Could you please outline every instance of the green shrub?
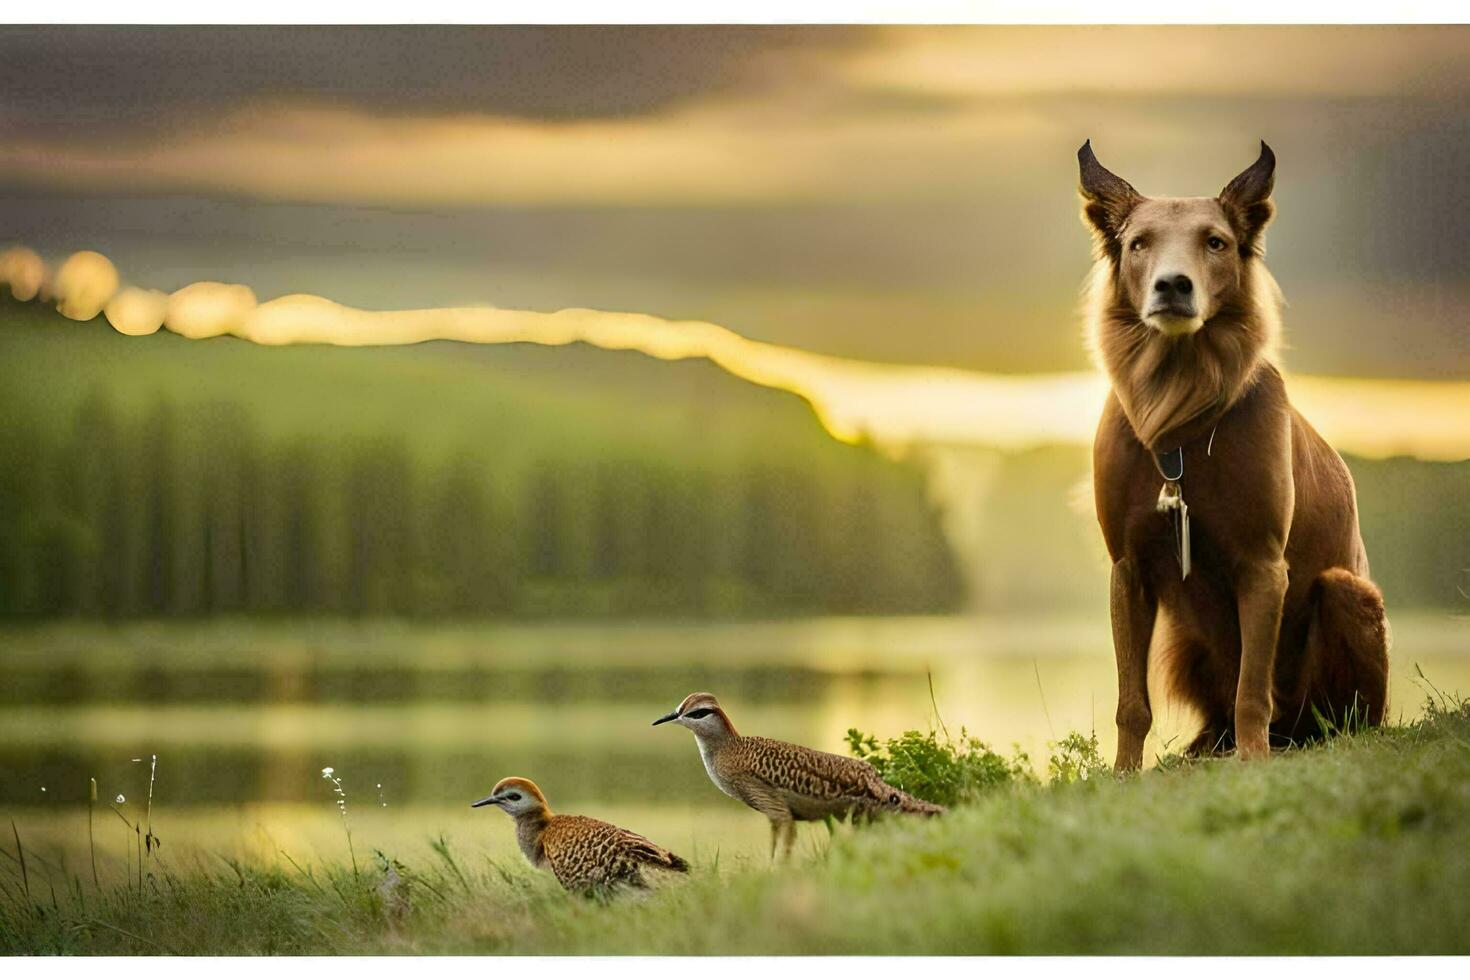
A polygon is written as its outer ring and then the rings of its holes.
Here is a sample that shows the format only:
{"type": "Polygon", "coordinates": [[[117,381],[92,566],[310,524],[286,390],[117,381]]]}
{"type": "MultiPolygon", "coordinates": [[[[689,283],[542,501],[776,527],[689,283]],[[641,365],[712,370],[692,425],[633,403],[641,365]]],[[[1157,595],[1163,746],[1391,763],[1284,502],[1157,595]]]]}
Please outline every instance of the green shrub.
{"type": "Polygon", "coordinates": [[[846,740],[853,755],[871,764],[885,781],[921,799],[948,806],[1016,782],[1035,782],[1029,758],[1018,750],[1008,759],[962,729],[958,740],[933,732],[906,731],[899,737],[880,742],[875,736],[848,729],[846,740]]]}
{"type": "Polygon", "coordinates": [[[1109,773],[1110,768],[1099,752],[1098,738],[1095,732],[1085,736],[1074,730],[1057,742],[1051,743],[1052,753],[1049,759],[1048,771],[1051,784],[1064,784],[1091,779],[1109,773]]]}

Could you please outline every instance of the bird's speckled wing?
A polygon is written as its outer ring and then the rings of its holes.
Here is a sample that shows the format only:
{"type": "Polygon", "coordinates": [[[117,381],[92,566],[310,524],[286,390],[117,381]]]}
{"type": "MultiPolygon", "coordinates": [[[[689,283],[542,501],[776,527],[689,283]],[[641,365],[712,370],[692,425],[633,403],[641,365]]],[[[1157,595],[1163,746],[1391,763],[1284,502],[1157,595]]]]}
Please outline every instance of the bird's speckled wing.
{"type": "Polygon", "coordinates": [[[688,871],[688,863],[666,849],[639,835],[599,820],[582,816],[558,815],[551,818],[542,834],[541,844],[547,865],[565,887],[577,889],[624,883],[642,885],[641,868],[647,864],[672,870],[688,871]]]}
{"type": "Polygon", "coordinates": [[[816,799],[868,798],[876,796],[883,784],[876,771],[866,762],[776,740],[758,737],[742,738],[739,747],[745,756],[743,767],[771,786],[816,799]]]}
{"type": "Polygon", "coordinates": [[[785,795],[787,804],[798,817],[811,818],[851,808],[862,810],[888,808],[931,812],[922,808],[929,806],[886,783],[868,762],[762,737],[742,737],[732,748],[735,752],[732,766],[785,795]]]}

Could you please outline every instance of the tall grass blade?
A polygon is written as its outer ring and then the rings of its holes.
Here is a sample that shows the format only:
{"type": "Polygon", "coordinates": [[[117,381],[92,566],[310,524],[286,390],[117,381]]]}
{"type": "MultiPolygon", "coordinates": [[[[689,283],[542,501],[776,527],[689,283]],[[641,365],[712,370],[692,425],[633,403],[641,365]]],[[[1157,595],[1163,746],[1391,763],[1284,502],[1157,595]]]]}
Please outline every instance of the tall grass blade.
{"type": "Polygon", "coordinates": [[[93,776],[89,781],[88,823],[89,845],[92,875],[94,880],[94,886],[100,893],[100,883],[97,871],[94,828],[94,813],[98,795],[98,789],[96,780],[93,776]]]}
{"type": "Polygon", "coordinates": [[[179,955],[177,952],[161,943],[156,941],[102,921],[88,918],[77,920],[77,925],[83,928],[98,928],[105,929],[155,948],[169,955],[179,955]]]}
{"type": "Polygon", "coordinates": [[[1048,733],[1054,741],[1055,737],[1054,729],[1045,697],[1041,679],[1039,672],[1039,664],[1033,656],[1033,669],[1037,685],[1039,697],[1048,726],[1048,733]]]}
{"type": "Polygon", "coordinates": [[[926,675],[931,702],[931,706],[936,721],[947,740],[951,740],[951,736],[947,729],[937,706],[937,701],[933,681],[932,670],[926,670],[926,675]]]}
{"type": "Polygon", "coordinates": [[[28,902],[31,897],[25,855],[14,819],[12,818],[11,823],[15,841],[17,846],[18,857],[24,891],[28,902]]]}
{"type": "Polygon", "coordinates": [[[457,863],[453,858],[448,844],[442,834],[435,840],[430,840],[431,849],[438,854],[458,879],[467,895],[472,891],[470,885],[457,863]]]}

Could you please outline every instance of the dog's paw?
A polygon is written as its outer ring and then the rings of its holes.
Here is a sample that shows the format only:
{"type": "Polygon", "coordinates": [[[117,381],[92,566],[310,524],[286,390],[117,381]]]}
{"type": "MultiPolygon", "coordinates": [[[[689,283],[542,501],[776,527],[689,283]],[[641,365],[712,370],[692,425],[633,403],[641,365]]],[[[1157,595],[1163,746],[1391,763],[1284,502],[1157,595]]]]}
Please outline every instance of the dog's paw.
{"type": "Polygon", "coordinates": [[[1269,757],[1269,746],[1266,736],[1262,735],[1257,737],[1243,738],[1238,741],[1238,757],[1246,761],[1263,760],[1269,757]]]}

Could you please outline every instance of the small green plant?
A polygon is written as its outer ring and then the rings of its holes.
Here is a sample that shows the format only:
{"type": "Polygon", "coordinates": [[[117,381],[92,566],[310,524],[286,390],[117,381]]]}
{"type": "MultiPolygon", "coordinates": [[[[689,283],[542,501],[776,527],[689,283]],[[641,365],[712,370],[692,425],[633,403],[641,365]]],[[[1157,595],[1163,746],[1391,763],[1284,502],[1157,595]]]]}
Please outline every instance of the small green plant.
{"type": "Polygon", "coordinates": [[[1423,706],[1423,722],[1436,725],[1448,722],[1453,723],[1456,719],[1463,720],[1470,715],[1470,698],[1466,698],[1444,692],[1427,677],[1419,664],[1415,662],[1414,667],[1418,679],[1413,682],[1425,692],[1425,700],[1423,706]]]}
{"type": "Polygon", "coordinates": [[[151,819],[158,758],[156,753],[151,755],[150,771],[145,816],[145,848],[151,865],[153,854],[161,843],[154,833],[151,819]]]}
{"type": "Polygon", "coordinates": [[[322,778],[326,780],[332,785],[335,798],[335,803],[339,811],[345,833],[355,881],[360,879],[360,874],[355,855],[351,830],[347,815],[347,800],[341,777],[337,776],[334,768],[329,766],[321,770],[322,778]]]}
{"type": "MultiPolygon", "coordinates": [[[[138,867],[136,881],[138,894],[141,895],[143,890],[143,847],[142,824],[129,819],[120,808],[127,803],[125,795],[119,793],[110,808],[134,835],[137,846],[138,867]]],[[[131,879],[132,872],[131,859],[127,857],[128,851],[125,846],[124,853],[127,860],[128,875],[131,879]]]]}
{"type": "MultiPolygon", "coordinates": [[[[144,818],[139,822],[143,829],[142,841],[149,868],[148,873],[151,877],[151,870],[154,854],[161,842],[154,832],[151,818],[156,778],[158,757],[156,753],[151,755],[148,787],[144,818]]],[[[133,763],[143,763],[143,758],[133,759],[133,763]]],[[[140,877],[142,874],[142,866],[140,862],[140,877]]]]}
{"type": "Polygon", "coordinates": [[[846,740],[853,755],[871,764],[885,781],[927,801],[948,806],[1016,782],[1034,781],[1028,756],[1018,750],[1008,759],[962,729],[958,740],[931,730],[926,734],[912,730],[881,742],[876,737],[853,728],[847,731],[846,740]]]}
{"type": "Polygon", "coordinates": [[[91,870],[95,888],[100,892],[100,882],[97,871],[94,826],[94,813],[98,798],[98,789],[96,780],[93,776],[89,781],[88,816],[88,833],[91,870]]]}
{"type": "Polygon", "coordinates": [[[1065,784],[1092,779],[1109,773],[1110,769],[1100,753],[1098,739],[1095,732],[1085,736],[1074,730],[1058,741],[1051,743],[1052,753],[1049,758],[1048,770],[1051,784],[1065,784]]]}

